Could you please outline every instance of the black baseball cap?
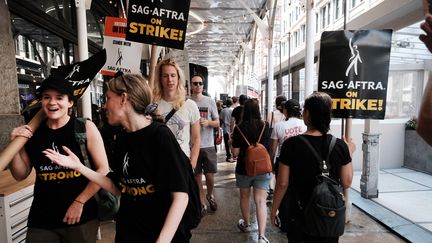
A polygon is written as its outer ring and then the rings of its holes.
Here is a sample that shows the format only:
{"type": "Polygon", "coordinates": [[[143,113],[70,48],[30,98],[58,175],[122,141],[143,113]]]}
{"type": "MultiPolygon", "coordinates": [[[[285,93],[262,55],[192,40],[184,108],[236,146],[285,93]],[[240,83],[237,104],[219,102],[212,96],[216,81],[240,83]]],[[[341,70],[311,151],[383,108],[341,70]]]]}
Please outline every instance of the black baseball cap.
{"type": "Polygon", "coordinates": [[[295,99],[290,99],[282,103],[283,104],[283,108],[287,110],[288,111],[299,111],[301,110],[299,102],[295,99]]]}

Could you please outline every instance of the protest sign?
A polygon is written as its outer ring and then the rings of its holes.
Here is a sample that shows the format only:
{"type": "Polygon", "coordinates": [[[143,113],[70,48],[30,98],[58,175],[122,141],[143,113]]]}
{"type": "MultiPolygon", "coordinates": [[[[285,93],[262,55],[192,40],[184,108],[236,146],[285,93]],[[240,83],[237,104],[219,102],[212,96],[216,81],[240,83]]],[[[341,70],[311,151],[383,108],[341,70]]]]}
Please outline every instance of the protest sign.
{"type": "Polygon", "coordinates": [[[179,49],[183,49],[186,35],[187,24],[190,4],[190,0],[176,1],[178,0],[157,0],[151,1],[129,0],[128,18],[126,36],[127,40],[145,43],[160,46],[179,49]]]}
{"type": "Polygon", "coordinates": [[[125,40],[126,35],[126,31],[127,19],[123,18],[111,17],[107,16],[105,20],[105,26],[103,47],[107,50],[107,60],[101,72],[104,75],[113,76],[117,71],[121,71],[126,74],[129,73],[140,73],[140,69],[142,49],[142,43],[139,43],[125,40]]]}
{"type": "Polygon", "coordinates": [[[385,113],[390,54],[392,30],[347,30],[345,31],[327,31],[322,33],[320,52],[318,86],[318,90],[327,93],[332,97],[333,107],[333,117],[342,118],[384,119],[385,113]]]}

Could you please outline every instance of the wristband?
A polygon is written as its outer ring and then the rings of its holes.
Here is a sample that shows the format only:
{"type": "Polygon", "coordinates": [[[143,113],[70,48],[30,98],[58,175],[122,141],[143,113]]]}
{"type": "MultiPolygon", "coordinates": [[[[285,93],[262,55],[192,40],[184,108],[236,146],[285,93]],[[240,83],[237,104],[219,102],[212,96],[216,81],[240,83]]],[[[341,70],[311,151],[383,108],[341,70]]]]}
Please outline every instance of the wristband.
{"type": "Polygon", "coordinates": [[[84,203],[80,201],[75,199],[74,201],[83,205],[84,205],[84,203]]]}

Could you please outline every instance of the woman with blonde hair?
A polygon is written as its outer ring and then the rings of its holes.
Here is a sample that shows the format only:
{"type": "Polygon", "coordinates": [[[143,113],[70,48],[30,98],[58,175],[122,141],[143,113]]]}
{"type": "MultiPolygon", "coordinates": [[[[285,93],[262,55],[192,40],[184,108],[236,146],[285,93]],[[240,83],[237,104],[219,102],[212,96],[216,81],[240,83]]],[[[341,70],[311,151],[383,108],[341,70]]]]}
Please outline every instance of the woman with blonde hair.
{"type": "Polygon", "coordinates": [[[198,108],[195,102],[190,99],[186,99],[185,80],[183,72],[174,59],[167,59],[159,62],[155,70],[155,83],[153,91],[154,101],[158,104],[158,108],[161,114],[165,119],[166,124],[170,128],[185,154],[190,158],[193,168],[195,168],[199,154],[200,144],[200,116],[198,108]]]}
{"type": "Polygon", "coordinates": [[[66,147],[62,147],[66,155],[60,154],[51,149],[45,149],[44,154],[52,161],[62,166],[70,168],[79,172],[90,180],[98,184],[108,191],[117,195],[121,194],[121,201],[116,223],[116,233],[115,242],[189,242],[191,235],[190,230],[182,219],[188,203],[188,180],[186,176],[191,169],[190,164],[168,127],[161,123],[162,119],[158,114],[156,104],[152,103],[152,91],[140,74],[119,74],[108,82],[105,108],[108,124],[113,125],[120,125],[125,129],[117,138],[115,147],[114,161],[111,172],[106,175],[98,173],[83,165],[75,154],[66,147]]]}

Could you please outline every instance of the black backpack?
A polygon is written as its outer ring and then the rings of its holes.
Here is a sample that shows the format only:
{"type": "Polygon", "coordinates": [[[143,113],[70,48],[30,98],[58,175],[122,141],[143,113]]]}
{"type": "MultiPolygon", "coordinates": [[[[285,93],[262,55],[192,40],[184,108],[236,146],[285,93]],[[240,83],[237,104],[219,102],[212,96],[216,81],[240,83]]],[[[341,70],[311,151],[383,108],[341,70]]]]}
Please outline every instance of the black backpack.
{"type": "Polygon", "coordinates": [[[318,237],[338,237],[344,234],[345,220],[345,200],[342,192],[342,188],[339,183],[329,177],[330,165],[329,158],[337,139],[332,135],[326,160],[322,160],[315,149],[306,138],[300,135],[299,138],[306,143],[316,158],[322,173],[317,176],[317,183],[313,190],[310,199],[303,208],[300,202],[298,202],[303,213],[302,222],[303,230],[306,234],[318,237]]]}
{"type": "MultiPolygon", "coordinates": [[[[179,148],[182,160],[185,164],[187,172],[186,176],[188,181],[188,193],[189,199],[188,204],[181,221],[181,225],[187,229],[192,229],[196,228],[199,224],[202,218],[200,197],[199,192],[198,186],[190,160],[188,156],[183,152],[181,148],[179,148]]],[[[176,111],[175,109],[172,109],[165,119],[165,123],[169,120],[176,111]]],[[[157,124],[161,125],[164,123],[159,123],[157,124]]]]}
{"type": "MultiPolygon", "coordinates": [[[[115,219],[120,206],[120,196],[113,195],[113,194],[101,188],[94,196],[97,202],[98,212],[98,219],[102,221],[107,220],[113,220],[115,219]]],[[[85,125],[87,119],[83,118],[76,118],[74,125],[75,138],[78,143],[80,147],[81,154],[83,158],[84,165],[89,168],[94,169],[91,165],[88,157],[86,145],[86,129],[85,125]]]]}
{"type": "Polygon", "coordinates": [[[185,159],[187,165],[188,191],[189,201],[181,222],[185,226],[189,229],[193,229],[197,227],[201,220],[202,216],[201,209],[201,205],[199,191],[197,182],[189,159],[182,150],[181,153],[185,159]]]}

